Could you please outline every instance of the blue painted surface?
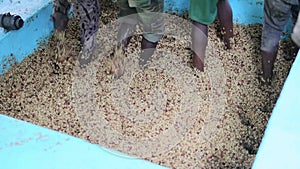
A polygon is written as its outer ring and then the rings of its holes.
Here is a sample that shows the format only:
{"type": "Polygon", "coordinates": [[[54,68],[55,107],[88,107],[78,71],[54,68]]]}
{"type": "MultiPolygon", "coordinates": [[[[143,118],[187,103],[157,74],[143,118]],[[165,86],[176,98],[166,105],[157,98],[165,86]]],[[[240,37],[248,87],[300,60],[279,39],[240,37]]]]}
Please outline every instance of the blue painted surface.
{"type": "Polygon", "coordinates": [[[80,139],[47,129],[22,121],[11,118],[6,116],[0,115],[0,168],[3,169],[85,169],[99,169],[103,168],[108,169],[165,169],[167,168],[140,159],[128,156],[124,154],[103,148],[97,145],[91,144],[80,139]]]}
{"type": "Polygon", "coordinates": [[[165,11],[179,13],[177,14],[182,14],[187,12],[189,8],[190,1],[188,0],[165,0],[165,11]]]}
{"type": "Polygon", "coordinates": [[[230,3],[233,11],[233,18],[234,22],[239,24],[243,24],[248,25],[246,24],[262,23],[263,19],[263,0],[229,0],[230,3]]]}
{"type": "MultiPolygon", "coordinates": [[[[263,15],[264,17],[263,8],[264,0],[229,0],[233,13],[233,21],[234,23],[246,25],[251,24],[262,23],[263,21],[263,15]]],[[[181,14],[188,11],[190,2],[189,0],[165,0],[165,9],[168,11],[173,11],[181,14]]],[[[284,39],[289,38],[288,33],[289,35],[292,31],[292,21],[290,20],[286,27],[284,31],[285,33],[286,31],[287,35],[281,37],[284,39]]]]}
{"type": "MultiPolygon", "coordinates": [[[[52,0],[0,0],[0,13],[3,13],[10,12],[13,14],[17,14],[21,16],[24,20],[26,20],[30,18],[39,11],[47,6],[52,3],[52,0]]],[[[5,35],[3,31],[3,28],[0,28],[0,38],[1,38],[5,35]]],[[[29,19],[28,22],[30,22],[29,19]]]]}
{"type": "Polygon", "coordinates": [[[300,84],[299,74],[300,70],[300,52],[294,62],[289,75],[287,78],[282,91],[270,118],[262,141],[255,161],[253,165],[253,169],[300,169],[300,102],[300,92],[299,88],[300,84]]]}
{"type": "Polygon", "coordinates": [[[3,0],[3,2],[0,1],[0,13],[4,13],[9,12],[12,14],[16,14],[21,16],[24,21],[24,25],[21,29],[13,31],[5,32],[3,28],[0,28],[0,74],[4,73],[9,67],[9,63],[7,66],[3,66],[4,63],[7,63],[7,59],[14,58],[17,62],[21,62],[25,57],[34,52],[35,49],[37,49],[39,43],[47,38],[51,33],[53,29],[53,25],[50,19],[50,17],[52,10],[52,0],[20,0],[22,1],[14,0],[3,0]]]}
{"type": "MultiPolygon", "coordinates": [[[[242,24],[246,24],[262,23],[263,17],[263,0],[229,0],[230,3],[232,7],[233,13],[234,22],[237,23],[242,24]]],[[[172,11],[178,13],[183,13],[187,11],[188,11],[190,2],[189,0],[165,0],[165,10],[168,11],[172,11]]]]}

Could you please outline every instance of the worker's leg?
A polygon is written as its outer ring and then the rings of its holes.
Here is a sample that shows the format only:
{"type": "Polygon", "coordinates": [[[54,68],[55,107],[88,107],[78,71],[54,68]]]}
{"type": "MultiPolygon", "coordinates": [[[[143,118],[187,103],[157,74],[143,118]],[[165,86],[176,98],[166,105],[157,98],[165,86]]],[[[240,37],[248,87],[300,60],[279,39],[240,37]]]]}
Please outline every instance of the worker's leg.
{"type": "Polygon", "coordinates": [[[147,0],[151,2],[149,6],[147,3],[141,5],[137,7],[138,14],[140,22],[140,26],[142,27],[143,31],[143,38],[141,44],[141,51],[140,66],[144,67],[146,63],[150,61],[158,43],[158,42],[162,37],[164,33],[165,27],[163,12],[164,8],[164,0],[147,0]]]}
{"type": "Polygon", "coordinates": [[[208,26],[197,22],[193,20],[192,25],[192,45],[193,59],[193,63],[195,67],[201,71],[204,71],[204,61],[206,49],[208,41],[208,26]]]}
{"type": "Polygon", "coordinates": [[[300,46],[300,15],[299,15],[296,23],[295,24],[294,29],[293,27],[293,32],[291,36],[294,42],[295,43],[296,43],[299,48],[300,46]]]}
{"type": "Polygon", "coordinates": [[[51,17],[53,21],[54,25],[54,28],[59,31],[64,31],[66,28],[68,21],[68,14],[70,7],[70,3],[66,0],[54,0],[53,3],[53,9],[51,17]]]}
{"type": "Polygon", "coordinates": [[[67,59],[68,55],[66,54],[66,50],[64,46],[65,42],[65,31],[69,19],[68,14],[70,7],[70,3],[66,0],[54,0],[53,3],[53,9],[51,17],[54,25],[54,29],[55,29],[54,35],[56,39],[56,48],[55,57],[57,61],[62,62],[67,59]]]}
{"type": "Polygon", "coordinates": [[[131,7],[129,3],[130,3],[130,0],[118,0],[119,9],[118,18],[119,27],[118,28],[117,40],[118,44],[118,48],[122,46],[123,52],[128,45],[131,38],[134,34],[138,23],[138,17],[137,12],[135,7],[131,7]]]}
{"type": "Polygon", "coordinates": [[[76,0],[73,6],[74,6],[74,12],[75,16],[79,19],[80,23],[81,33],[81,41],[83,46],[83,50],[92,51],[95,45],[96,37],[99,27],[100,10],[99,1],[97,0],[76,0]]]}
{"type": "Polygon", "coordinates": [[[197,0],[191,0],[190,3],[189,17],[191,18],[192,22],[192,47],[191,45],[193,56],[193,63],[195,67],[201,71],[204,71],[204,62],[206,49],[208,42],[208,25],[212,23],[215,19],[217,15],[217,5],[219,0],[204,0],[200,2],[197,0]]]}
{"type": "MultiPolygon", "coordinates": [[[[284,59],[288,61],[289,61],[296,57],[297,53],[298,53],[299,47],[298,45],[294,43],[294,40],[291,46],[291,49],[284,55],[284,59]]],[[[292,6],[292,15],[293,27],[296,27],[296,24],[299,12],[299,1],[297,1],[295,5],[292,6]]],[[[291,35],[295,37],[293,34],[291,35]]]]}
{"type": "Polygon", "coordinates": [[[271,79],[273,75],[273,70],[274,64],[276,57],[279,44],[280,36],[291,14],[291,5],[282,1],[283,0],[265,0],[264,9],[264,23],[262,33],[261,52],[262,50],[262,68],[263,72],[262,79],[265,83],[270,84],[271,79]]]}
{"type": "Polygon", "coordinates": [[[224,41],[227,48],[227,49],[231,49],[230,39],[232,38],[234,34],[233,33],[233,21],[232,10],[230,5],[228,1],[229,0],[220,0],[217,5],[218,13],[218,17],[220,21],[220,26],[221,24],[222,31],[224,31],[224,41]]]}

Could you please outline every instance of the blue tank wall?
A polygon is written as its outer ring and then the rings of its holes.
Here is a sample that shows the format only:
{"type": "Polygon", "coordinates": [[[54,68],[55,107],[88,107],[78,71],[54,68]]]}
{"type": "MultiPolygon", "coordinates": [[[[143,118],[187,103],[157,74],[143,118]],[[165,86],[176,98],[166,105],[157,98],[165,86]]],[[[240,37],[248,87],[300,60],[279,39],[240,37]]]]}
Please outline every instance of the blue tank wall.
{"type": "MultiPolygon", "coordinates": [[[[230,3],[232,7],[233,11],[234,22],[236,23],[243,24],[262,23],[263,15],[263,0],[229,0],[230,3]]],[[[171,12],[179,13],[181,14],[187,12],[189,8],[189,0],[165,0],[165,10],[171,12]]]]}
{"type": "MultiPolygon", "coordinates": [[[[52,0],[35,0],[34,4],[29,0],[2,0],[0,3],[0,13],[10,12],[13,14],[17,14],[21,16],[25,21],[24,27],[22,29],[15,31],[5,32],[3,28],[0,28],[0,74],[4,72],[10,67],[10,63],[7,61],[12,59],[18,62],[22,61],[23,58],[34,52],[40,42],[44,40],[51,34],[53,29],[53,25],[50,19],[52,8],[52,0]],[[42,27],[39,25],[43,25],[42,27]]],[[[236,23],[243,24],[260,23],[262,22],[263,10],[262,12],[263,6],[261,0],[230,0],[233,9],[234,21],[236,23]]],[[[189,0],[165,0],[165,10],[169,12],[173,12],[182,14],[187,12],[189,8],[189,0]]]]}
{"type": "MultiPolygon", "coordinates": [[[[277,168],[300,168],[299,160],[300,156],[299,142],[300,140],[300,116],[299,118],[300,104],[299,99],[300,93],[299,89],[300,81],[298,76],[300,64],[299,55],[292,68],[289,76],[282,90],[282,93],[274,110],[270,120],[262,143],[258,152],[257,158],[253,167],[254,169],[277,168]]],[[[53,26],[50,17],[52,9],[52,0],[0,0],[0,13],[9,12],[20,15],[25,21],[24,27],[17,31],[6,32],[0,27],[0,74],[10,67],[2,67],[9,58],[15,58],[18,63],[35,50],[40,42],[46,40],[53,30],[53,26]]],[[[37,147],[41,149],[48,146],[43,142],[38,141],[26,146],[9,146],[11,142],[16,143],[16,134],[14,130],[25,130],[23,137],[31,137],[32,132],[45,132],[49,135],[54,135],[49,141],[66,142],[65,137],[71,137],[50,130],[46,130],[41,127],[22,122],[0,115],[0,129],[6,128],[6,131],[0,133],[0,159],[1,169],[12,168],[4,166],[18,163],[22,165],[13,167],[14,169],[30,167],[31,169],[38,168],[40,163],[36,160],[39,155],[39,158],[62,168],[66,168],[68,164],[64,165],[63,158],[56,161],[51,161],[52,157],[50,157],[42,151],[36,151],[36,156],[33,158],[25,158],[24,152],[28,150],[34,150],[33,147],[37,147]],[[19,157],[17,158],[9,158],[11,157],[19,157]]],[[[262,23],[263,19],[263,0],[230,0],[233,11],[234,22],[240,24],[245,24],[262,23]]],[[[98,147],[93,146],[76,138],[71,138],[73,144],[67,144],[59,148],[59,152],[65,152],[78,146],[83,147],[82,150],[90,149],[95,154],[90,154],[92,159],[100,154],[107,158],[111,155],[102,153],[103,149],[98,147]]],[[[189,0],[166,0],[165,10],[169,12],[184,13],[188,11],[189,5],[189,0]]],[[[142,160],[121,162],[120,164],[126,163],[128,168],[131,166],[141,166],[141,168],[162,168],[162,167],[143,161],[142,160]]],[[[100,166],[99,161],[95,160],[91,160],[91,166],[100,166]]],[[[75,159],[77,159],[76,155],[82,153],[78,151],[73,154],[75,159]]],[[[114,159],[111,157],[113,161],[124,160],[122,159],[114,159]]],[[[289,32],[291,28],[289,25],[289,32]]],[[[118,169],[121,168],[116,165],[118,169]]]]}

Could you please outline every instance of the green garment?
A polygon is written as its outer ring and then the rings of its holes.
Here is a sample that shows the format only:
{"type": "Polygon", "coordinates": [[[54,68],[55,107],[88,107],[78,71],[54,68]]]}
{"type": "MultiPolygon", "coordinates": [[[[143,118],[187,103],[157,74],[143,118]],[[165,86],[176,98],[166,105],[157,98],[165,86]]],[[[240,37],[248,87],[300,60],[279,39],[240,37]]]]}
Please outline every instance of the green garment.
{"type": "Polygon", "coordinates": [[[126,22],[124,23],[135,24],[133,25],[138,24],[142,27],[143,31],[143,35],[148,41],[153,42],[158,42],[162,37],[164,33],[164,29],[165,29],[163,13],[164,7],[164,0],[118,0],[119,8],[119,23],[126,22]]]}
{"type": "Polygon", "coordinates": [[[190,0],[190,4],[189,17],[194,21],[207,25],[211,24],[215,19],[217,15],[217,4],[219,0],[190,0]]]}

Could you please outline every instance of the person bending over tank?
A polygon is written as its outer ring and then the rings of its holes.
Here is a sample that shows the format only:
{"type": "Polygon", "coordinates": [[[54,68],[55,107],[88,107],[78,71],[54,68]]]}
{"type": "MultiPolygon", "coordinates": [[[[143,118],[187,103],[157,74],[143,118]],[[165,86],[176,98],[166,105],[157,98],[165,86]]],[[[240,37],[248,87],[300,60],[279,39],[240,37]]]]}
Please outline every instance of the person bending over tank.
{"type": "Polygon", "coordinates": [[[75,17],[79,19],[80,24],[81,36],[81,41],[82,49],[78,59],[81,66],[85,66],[93,60],[93,56],[92,52],[95,48],[96,38],[97,32],[99,28],[100,6],[98,0],[71,0],[70,2],[67,0],[54,0],[52,16],[51,15],[54,25],[56,31],[64,34],[69,18],[68,19],[68,14],[71,4],[74,9],[73,13],[75,17]]]}
{"type": "MultiPolygon", "coordinates": [[[[262,32],[261,50],[262,54],[262,69],[263,71],[262,76],[259,76],[262,84],[270,85],[273,74],[274,63],[276,58],[277,53],[281,34],[290,17],[292,16],[294,24],[296,22],[299,11],[299,0],[264,0],[264,20],[262,32]]],[[[284,58],[287,59],[289,58],[284,58]]]]}
{"type": "Polygon", "coordinates": [[[193,62],[194,66],[199,70],[204,71],[204,63],[205,53],[208,41],[208,25],[214,22],[215,18],[218,16],[222,30],[224,33],[224,39],[225,45],[227,49],[231,49],[230,39],[233,37],[233,27],[232,10],[228,0],[190,0],[190,7],[189,16],[192,21],[192,40],[193,62]]]}
{"type": "Polygon", "coordinates": [[[153,54],[159,41],[163,37],[165,27],[164,22],[163,12],[164,8],[164,0],[138,0],[140,1],[132,0],[118,0],[119,10],[118,17],[119,24],[117,38],[118,44],[118,48],[120,48],[124,51],[127,47],[131,38],[136,30],[136,26],[139,25],[143,31],[143,35],[141,43],[141,50],[140,59],[139,63],[142,68],[145,66],[148,61],[150,61],[153,54]]]}

